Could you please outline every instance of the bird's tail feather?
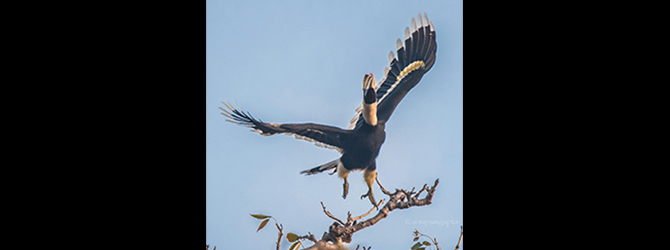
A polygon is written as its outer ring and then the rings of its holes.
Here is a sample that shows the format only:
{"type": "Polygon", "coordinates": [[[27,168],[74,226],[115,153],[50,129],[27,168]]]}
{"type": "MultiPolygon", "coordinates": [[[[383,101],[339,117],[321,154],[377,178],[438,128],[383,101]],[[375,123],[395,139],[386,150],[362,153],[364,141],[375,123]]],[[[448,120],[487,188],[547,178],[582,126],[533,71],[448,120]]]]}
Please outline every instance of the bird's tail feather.
{"type": "Polygon", "coordinates": [[[306,170],[299,172],[302,174],[308,175],[312,175],[320,173],[329,170],[333,169],[337,170],[337,167],[340,162],[340,159],[336,159],[334,160],[326,163],[316,167],[306,170]]]}

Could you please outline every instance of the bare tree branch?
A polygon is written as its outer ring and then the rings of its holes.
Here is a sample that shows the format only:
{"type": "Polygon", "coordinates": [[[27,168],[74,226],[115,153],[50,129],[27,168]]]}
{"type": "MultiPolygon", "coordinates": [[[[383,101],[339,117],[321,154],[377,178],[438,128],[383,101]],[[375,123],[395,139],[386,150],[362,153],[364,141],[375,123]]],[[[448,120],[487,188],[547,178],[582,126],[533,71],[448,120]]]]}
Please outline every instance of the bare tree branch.
{"type": "Polygon", "coordinates": [[[378,180],[378,175],[375,179],[375,180],[379,186],[382,192],[387,195],[391,196],[393,194],[391,193],[385,189],[382,185],[378,180]]]}
{"type": "Polygon", "coordinates": [[[304,236],[298,236],[298,240],[305,239],[309,240],[315,243],[317,242],[317,240],[315,236],[308,232],[308,235],[304,236]]]}
{"type": "Polygon", "coordinates": [[[460,234],[458,242],[455,248],[455,250],[458,250],[460,246],[461,240],[463,236],[463,226],[461,226],[461,234],[460,234]]]}
{"type": "MultiPolygon", "coordinates": [[[[370,214],[374,208],[367,213],[358,217],[352,218],[350,213],[348,213],[348,219],[346,223],[332,215],[327,211],[322,201],[321,204],[325,214],[332,219],[336,221],[329,228],[328,232],[324,233],[321,239],[307,249],[310,250],[325,250],[338,249],[342,247],[342,243],[350,243],[353,234],[358,231],[371,226],[375,224],[382,219],[387,217],[390,212],[396,209],[406,209],[411,207],[428,205],[432,204],[432,199],[437,186],[439,183],[439,179],[436,179],[433,186],[429,188],[426,183],[420,191],[415,195],[414,188],[410,191],[402,189],[398,189],[393,193],[388,191],[377,181],[383,193],[389,196],[389,201],[375,216],[360,223],[355,223],[360,219],[370,214]],[[424,191],[428,192],[422,200],[417,197],[424,191]]],[[[383,201],[378,202],[381,205],[383,201]]]]}
{"type": "Polygon", "coordinates": [[[338,222],[342,225],[345,225],[345,223],[341,221],[341,220],[334,216],[329,212],[326,209],[326,208],[322,201],[321,204],[321,205],[325,214],[332,219],[338,222]]]}
{"type": "Polygon", "coordinates": [[[416,193],[415,198],[418,198],[422,192],[428,190],[428,188],[427,184],[424,184],[424,185],[421,190],[420,190],[416,193]]]}
{"type": "Polygon", "coordinates": [[[396,194],[390,196],[389,202],[381,209],[377,215],[372,218],[358,224],[354,226],[354,232],[373,225],[383,218],[387,217],[389,212],[395,209],[405,209],[414,206],[421,206],[430,205],[432,202],[432,198],[434,194],[436,187],[439,183],[439,179],[437,179],[434,184],[434,186],[429,189],[424,199],[419,199],[416,197],[411,197],[407,195],[406,191],[401,189],[400,192],[396,192],[396,194]],[[403,200],[407,199],[407,201],[403,200]]]}
{"type": "Polygon", "coordinates": [[[352,219],[349,213],[349,215],[347,223],[348,224],[354,221],[356,221],[364,217],[369,215],[375,208],[376,207],[378,207],[385,202],[383,201],[385,200],[380,200],[378,204],[374,207],[372,208],[366,213],[360,216],[353,218],[352,219]]]}

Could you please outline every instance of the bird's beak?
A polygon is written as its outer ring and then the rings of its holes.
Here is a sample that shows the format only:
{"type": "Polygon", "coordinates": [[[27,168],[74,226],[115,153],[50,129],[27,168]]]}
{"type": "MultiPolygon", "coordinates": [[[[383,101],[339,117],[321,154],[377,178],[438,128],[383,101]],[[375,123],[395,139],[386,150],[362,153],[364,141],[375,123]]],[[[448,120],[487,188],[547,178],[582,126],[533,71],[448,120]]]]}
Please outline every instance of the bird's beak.
{"type": "Polygon", "coordinates": [[[372,73],[370,73],[371,83],[370,89],[371,88],[376,90],[376,88],[374,76],[372,73]]]}
{"type": "Polygon", "coordinates": [[[363,91],[367,90],[369,83],[369,74],[365,74],[364,76],[363,83],[363,91]]]}
{"type": "Polygon", "coordinates": [[[363,89],[364,91],[368,89],[369,88],[376,89],[375,81],[374,79],[374,75],[371,73],[365,75],[363,81],[363,89]]]}

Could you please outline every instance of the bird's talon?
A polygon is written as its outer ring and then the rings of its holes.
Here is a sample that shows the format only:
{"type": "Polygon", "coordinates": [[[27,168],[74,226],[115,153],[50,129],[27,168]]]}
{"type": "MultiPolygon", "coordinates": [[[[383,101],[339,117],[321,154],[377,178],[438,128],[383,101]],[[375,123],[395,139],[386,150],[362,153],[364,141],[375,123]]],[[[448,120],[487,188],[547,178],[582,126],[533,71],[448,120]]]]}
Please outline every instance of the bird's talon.
{"type": "MultiPolygon", "coordinates": [[[[369,197],[369,199],[371,203],[375,208],[379,209],[375,199],[374,196],[370,190],[368,193],[363,196],[368,197],[369,197]]],[[[365,197],[360,197],[363,198],[365,197]]]]}
{"type": "Polygon", "coordinates": [[[346,198],[348,194],[348,182],[346,182],[346,179],[343,185],[343,196],[342,194],[343,199],[347,199],[346,198]]]}

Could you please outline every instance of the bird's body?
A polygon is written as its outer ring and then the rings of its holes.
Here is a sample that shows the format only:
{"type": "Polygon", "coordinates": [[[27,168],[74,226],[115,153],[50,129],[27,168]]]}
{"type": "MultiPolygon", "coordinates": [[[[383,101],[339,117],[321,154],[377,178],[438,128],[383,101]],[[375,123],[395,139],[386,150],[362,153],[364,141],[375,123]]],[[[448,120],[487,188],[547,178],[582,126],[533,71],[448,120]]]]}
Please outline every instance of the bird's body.
{"type": "Polygon", "coordinates": [[[412,17],[412,29],[406,28],[404,46],[400,39],[396,40],[397,54],[397,59],[392,51],[389,55],[389,67],[386,67],[381,84],[377,87],[372,73],[366,74],[363,80],[364,99],[347,130],[331,126],[311,123],[299,124],[283,124],[267,123],[255,118],[248,113],[235,109],[230,103],[223,103],[229,110],[220,108],[225,116],[233,120],[228,121],[249,127],[263,135],[271,135],[279,133],[293,135],[297,138],[311,141],[320,146],[337,149],[342,155],[341,157],[316,167],[300,172],[307,175],[317,174],[329,170],[334,170],[344,181],[343,197],[346,197],[348,190],[347,178],[350,171],[357,170],[364,170],[364,178],[369,190],[363,197],[368,196],[371,202],[376,206],[372,190],[372,186],[376,177],[376,159],[386,138],[385,125],[397,105],[403,98],[420,80],[425,73],[431,68],[435,61],[436,48],[435,33],[432,23],[424,13],[424,19],[419,15],[419,26],[412,17]]]}
{"type": "Polygon", "coordinates": [[[346,149],[341,157],[341,161],[345,168],[349,170],[361,170],[366,169],[371,170],[375,170],[375,160],[378,155],[386,136],[383,123],[375,126],[371,126],[365,123],[364,125],[352,131],[350,134],[351,139],[347,140],[346,149]]]}

